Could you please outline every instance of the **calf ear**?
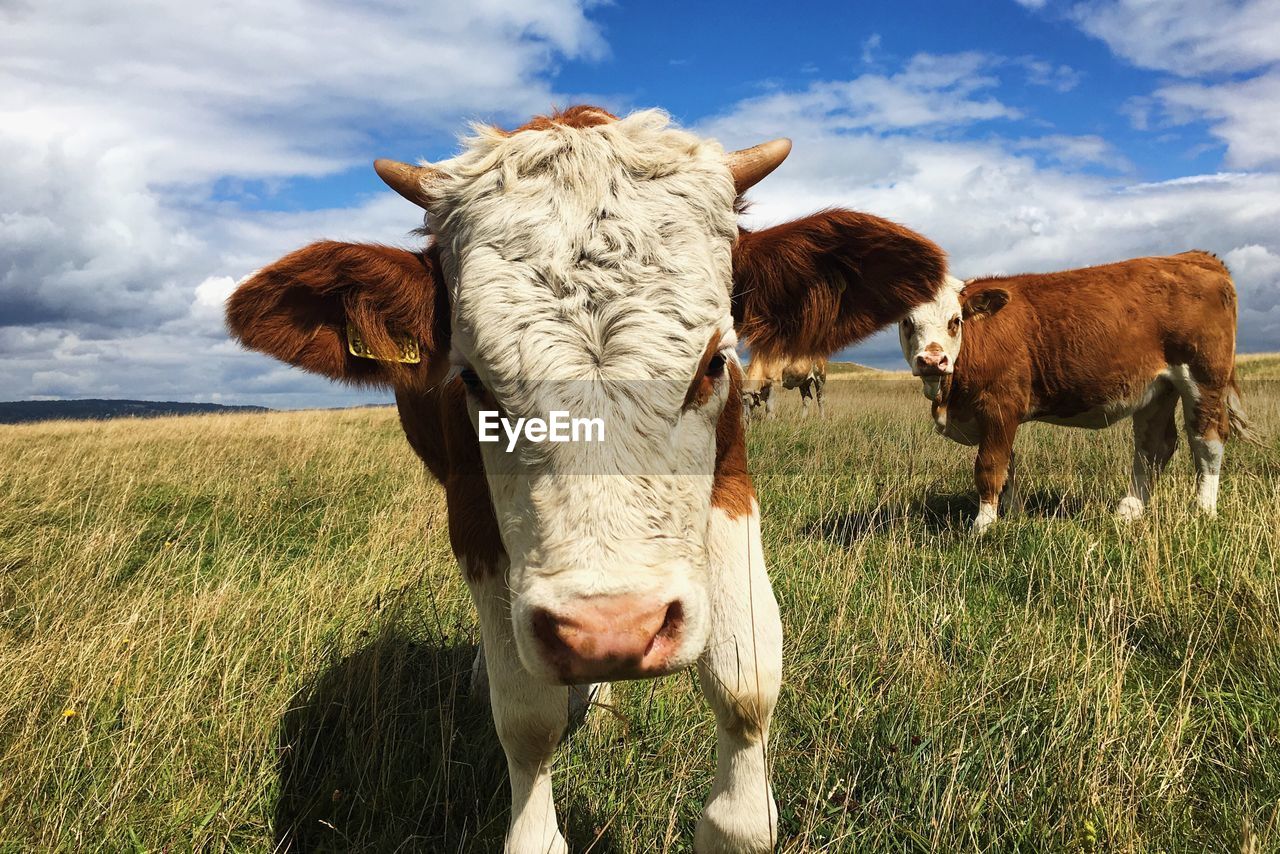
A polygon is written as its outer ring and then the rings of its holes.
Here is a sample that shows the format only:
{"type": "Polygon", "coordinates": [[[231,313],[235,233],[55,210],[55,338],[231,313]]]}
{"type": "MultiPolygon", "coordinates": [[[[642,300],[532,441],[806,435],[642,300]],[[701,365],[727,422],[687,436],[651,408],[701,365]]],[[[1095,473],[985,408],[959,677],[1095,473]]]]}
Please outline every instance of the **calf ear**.
{"type": "Polygon", "coordinates": [[[246,346],[303,369],[347,382],[370,385],[401,385],[438,378],[446,367],[449,341],[449,309],[437,254],[433,247],[422,254],[379,245],[319,242],[294,252],[253,274],[238,286],[227,303],[226,320],[231,333],[246,346]]]}
{"type": "Polygon", "coordinates": [[[942,288],[946,274],[946,257],[940,248],[923,236],[886,219],[846,210],[833,209],[756,232],[742,231],[733,251],[733,312],[739,335],[749,343],[754,357],[823,358],[897,320],[916,305],[929,301],[942,288]]]}
{"type": "Polygon", "coordinates": [[[1010,300],[1010,293],[1002,288],[985,288],[972,293],[962,291],[960,296],[963,318],[967,320],[983,316],[989,316],[994,314],[1004,307],[1010,300]]]}

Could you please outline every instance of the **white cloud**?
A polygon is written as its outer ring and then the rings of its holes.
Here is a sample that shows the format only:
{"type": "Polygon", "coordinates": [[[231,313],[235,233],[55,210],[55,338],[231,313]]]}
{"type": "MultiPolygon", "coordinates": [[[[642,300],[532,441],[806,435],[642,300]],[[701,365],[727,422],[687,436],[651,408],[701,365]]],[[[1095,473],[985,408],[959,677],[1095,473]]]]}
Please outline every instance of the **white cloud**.
{"type": "Polygon", "coordinates": [[[876,55],[880,48],[882,40],[882,36],[878,33],[874,33],[864,39],[862,43],[862,50],[861,59],[864,64],[871,64],[875,62],[876,55]]]}
{"type": "Polygon", "coordinates": [[[1207,85],[1184,83],[1157,88],[1155,95],[1163,104],[1169,120],[1176,124],[1203,119],[1212,123],[1211,133],[1226,143],[1226,165],[1241,168],[1272,167],[1280,166],[1280,71],[1273,71],[1244,81],[1207,85]]]}
{"type": "MultiPolygon", "coordinates": [[[[1105,143],[1052,136],[1011,141],[939,141],[901,133],[886,135],[844,131],[804,91],[796,93],[790,109],[783,108],[787,93],[775,93],[763,112],[750,100],[704,126],[734,147],[785,133],[795,140],[794,152],[786,164],[753,191],[752,221],[758,224],[776,222],[829,206],[849,206],[883,215],[917,229],[949,250],[954,271],[961,276],[1058,270],[1150,254],[1168,254],[1196,248],[1217,252],[1233,266],[1241,298],[1240,349],[1273,349],[1280,338],[1280,307],[1275,303],[1280,281],[1272,261],[1280,255],[1280,175],[1269,173],[1227,173],[1134,185],[1076,171],[1069,157],[1057,168],[1045,168],[1021,150],[1082,146],[1082,160],[1107,152],[1105,143]]],[[[855,357],[885,365],[900,359],[895,338],[880,336],[856,352],[855,357]]]]}
{"type": "MultiPolygon", "coordinates": [[[[1280,61],[1280,17],[1274,0],[1109,0],[1077,4],[1070,12],[1072,19],[1086,32],[1106,42],[1112,51],[1139,66],[1184,76],[1253,70],[1280,61]]],[[[1038,7],[1044,4],[1022,3],[1038,7]]]]}
{"type": "Polygon", "coordinates": [[[999,81],[991,72],[1000,61],[985,54],[973,52],[942,55],[918,54],[911,58],[903,70],[893,75],[865,74],[851,80],[815,82],[801,92],[770,93],[748,101],[751,113],[781,124],[814,113],[821,113],[834,128],[884,130],[955,126],[983,120],[1018,117],[1018,111],[981,92],[995,87],[999,81]]]}
{"type": "Polygon", "coordinates": [[[1019,151],[1039,151],[1058,164],[1065,166],[1084,166],[1095,165],[1118,171],[1132,170],[1132,164],[1108,142],[1100,136],[1094,135],[1077,136],[1062,134],[1049,134],[1043,136],[1020,139],[1011,144],[1013,149],[1019,151]]]}
{"type": "Polygon", "coordinates": [[[437,2],[389,0],[356,5],[335,0],[229,1],[210,4],[139,4],[121,0],[70,0],[59,4],[4,4],[0,9],[0,301],[0,397],[75,394],[193,397],[227,380],[228,364],[247,370],[235,348],[212,352],[226,338],[211,290],[299,243],[327,233],[385,238],[406,232],[418,219],[412,208],[385,192],[351,210],[290,216],[248,213],[214,195],[220,181],[326,175],[369,160],[376,152],[364,128],[446,149],[466,118],[486,115],[506,119],[545,110],[557,97],[546,81],[558,58],[602,56],[605,43],[576,0],[437,2]],[[9,348],[31,342],[13,330],[34,330],[48,349],[25,357],[9,348]]]}
{"type": "Polygon", "coordinates": [[[1058,92],[1067,92],[1075,89],[1083,78],[1083,73],[1067,65],[1051,63],[1034,57],[1027,56],[1014,60],[1027,71],[1027,82],[1033,85],[1048,87],[1058,92]]]}
{"type": "Polygon", "coordinates": [[[1151,95],[1132,98],[1124,108],[1136,130],[1203,121],[1209,123],[1211,133],[1226,145],[1226,165],[1236,169],[1280,166],[1280,66],[1280,7],[1272,0],[1109,0],[1077,4],[1069,15],[1085,32],[1104,40],[1114,53],[1137,66],[1171,73],[1185,78],[1252,73],[1248,78],[1191,81],[1162,84],[1151,95]]]}

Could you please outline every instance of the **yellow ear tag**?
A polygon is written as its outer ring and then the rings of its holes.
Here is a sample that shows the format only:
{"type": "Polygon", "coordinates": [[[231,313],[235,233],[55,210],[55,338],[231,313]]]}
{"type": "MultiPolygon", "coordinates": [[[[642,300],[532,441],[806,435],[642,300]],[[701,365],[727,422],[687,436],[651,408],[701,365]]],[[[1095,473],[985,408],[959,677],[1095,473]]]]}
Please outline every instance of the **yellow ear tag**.
{"type": "Polygon", "coordinates": [[[346,334],[349,352],[355,357],[381,361],[391,361],[407,364],[419,364],[421,359],[418,341],[408,334],[392,334],[391,337],[398,350],[397,358],[389,359],[378,356],[370,349],[360,333],[353,324],[348,322],[346,326],[346,334]]]}

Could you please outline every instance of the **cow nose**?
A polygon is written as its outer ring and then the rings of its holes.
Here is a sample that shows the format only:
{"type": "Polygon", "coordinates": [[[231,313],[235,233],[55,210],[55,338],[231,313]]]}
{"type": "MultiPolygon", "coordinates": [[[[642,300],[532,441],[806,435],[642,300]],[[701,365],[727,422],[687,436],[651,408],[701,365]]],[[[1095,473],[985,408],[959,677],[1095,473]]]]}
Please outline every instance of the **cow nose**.
{"type": "Polygon", "coordinates": [[[936,371],[945,371],[949,365],[949,358],[946,353],[938,350],[927,350],[916,357],[916,364],[919,369],[932,369],[936,371]]]}
{"type": "Polygon", "coordinates": [[[666,664],[678,647],[684,618],[681,601],[629,595],[595,597],[555,612],[540,608],[532,614],[533,630],[545,655],[567,685],[597,681],[647,677],[664,673],[666,664]]]}

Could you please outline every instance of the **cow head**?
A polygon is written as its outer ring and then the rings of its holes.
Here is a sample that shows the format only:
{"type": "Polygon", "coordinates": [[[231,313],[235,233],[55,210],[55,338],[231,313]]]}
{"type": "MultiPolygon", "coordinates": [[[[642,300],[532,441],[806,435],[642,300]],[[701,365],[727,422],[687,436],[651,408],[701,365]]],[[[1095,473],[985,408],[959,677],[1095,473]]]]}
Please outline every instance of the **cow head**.
{"type": "Polygon", "coordinates": [[[964,283],[952,276],[947,276],[945,283],[933,300],[916,306],[899,323],[899,338],[903,354],[911,368],[912,374],[923,378],[925,394],[931,398],[936,396],[941,376],[952,373],[959,354],[962,337],[963,313],[960,298],[964,283]]]}
{"type": "Polygon", "coordinates": [[[942,377],[953,373],[961,350],[964,321],[996,313],[1008,302],[1009,293],[1001,288],[968,289],[963,281],[948,275],[943,286],[934,299],[913,308],[899,323],[899,337],[903,353],[914,375],[922,378],[924,395],[932,399],[937,397],[942,377]]]}
{"type": "Polygon", "coordinates": [[[376,170],[395,191],[425,209],[430,245],[422,253],[360,244],[317,243],[268,266],[242,283],[228,305],[229,328],[243,343],[306,369],[346,381],[393,386],[411,443],[446,486],[453,525],[456,461],[437,461],[428,445],[450,434],[413,427],[432,400],[463,421],[495,521],[494,572],[506,573],[516,647],[526,669],[551,681],[576,682],[652,676],[688,666],[704,651],[708,630],[708,528],[717,509],[732,516],[755,511],[743,462],[737,345],[739,334],[761,350],[823,355],[884,325],[938,290],[946,268],[940,249],[906,229],[870,216],[835,210],[755,233],[738,229],[738,195],[781,163],[791,148],[785,139],[733,153],[675,127],[657,110],[618,119],[597,108],[574,108],[511,132],[481,127],[454,159],[424,167],[379,160],[376,170]],[[536,442],[531,434],[494,443],[476,442],[483,412],[496,412],[508,420],[546,418],[555,410],[604,421],[604,444],[536,442]]]}

